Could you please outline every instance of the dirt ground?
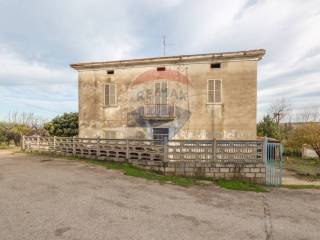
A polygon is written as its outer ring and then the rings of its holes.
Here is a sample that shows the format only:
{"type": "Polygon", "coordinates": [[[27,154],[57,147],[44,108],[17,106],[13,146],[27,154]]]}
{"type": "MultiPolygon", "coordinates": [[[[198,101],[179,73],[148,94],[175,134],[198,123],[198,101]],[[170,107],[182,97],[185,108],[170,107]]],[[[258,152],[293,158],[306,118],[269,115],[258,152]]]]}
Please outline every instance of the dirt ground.
{"type": "Polygon", "coordinates": [[[111,239],[156,239],[193,239],[320,239],[320,190],[304,190],[272,189],[267,193],[240,192],[222,189],[215,186],[200,187],[196,186],[186,188],[168,184],[162,185],[156,182],[127,176],[118,171],[105,169],[97,166],[90,166],[81,162],[20,154],[12,154],[8,151],[0,150],[0,239],[10,240],[35,239],[71,239],[75,240],[88,239],[102,240],[111,239]]]}
{"type": "Polygon", "coordinates": [[[287,185],[311,185],[320,186],[320,180],[309,180],[298,178],[294,172],[286,170],[283,178],[282,179],[282,184],[287,185]]]}

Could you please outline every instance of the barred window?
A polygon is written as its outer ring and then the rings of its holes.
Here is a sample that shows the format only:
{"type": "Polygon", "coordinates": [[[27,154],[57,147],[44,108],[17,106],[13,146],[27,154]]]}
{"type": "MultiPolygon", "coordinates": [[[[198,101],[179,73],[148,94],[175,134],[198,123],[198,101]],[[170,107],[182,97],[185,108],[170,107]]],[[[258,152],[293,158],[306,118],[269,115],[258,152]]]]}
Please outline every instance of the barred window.
{"type": "Polygon", "coordinates": [[[114,84],[106,84],[105,87],[105,106],[115,106],[116,104],[116,85],[114,84]]]}
{"type": "Polygon", "coordinates": [[[222,101],[222,81],[220,80],[213,80],[209,79],[207,83],[207,103],[210,104],[217,103],[221,103],[222,101]]]}

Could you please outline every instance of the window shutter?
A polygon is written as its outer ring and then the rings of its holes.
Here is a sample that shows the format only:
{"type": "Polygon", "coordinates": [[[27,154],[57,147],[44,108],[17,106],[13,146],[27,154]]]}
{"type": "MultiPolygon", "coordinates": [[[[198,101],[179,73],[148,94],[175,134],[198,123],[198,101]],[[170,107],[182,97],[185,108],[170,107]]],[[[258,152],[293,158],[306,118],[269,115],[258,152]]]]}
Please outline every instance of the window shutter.
{"type": "Polygon", "coordinates": [[[116,105],[116,89],[115,84],[110,84],[109,91],[110,99],[109,97],[110,101],[109,99],[109,105],[112,106],[116,105]]]}
{"type": "Polygon", "coordinates": [[[221,103],[222,101],[222,81],[220,80],[208,80],[207,91],[207,102],[210,103],[221,103]]]}
{"type": "Polygon", "coordinates": [[[105,106],[115,106],[116,104],[116,85],[114,84],[106,84],[105,87],[105,106]]]}
{"type": "Polygon", "coordinates": [[[167,82],[165,81],[166,82],[162,82],[161,87],[161,104],[167,104],[167,82]]]}
{"type": "Polygon", "coordinates": [[[208,93],[206,94],[208,94],[207,98],[208,96],[208,103],[214,103],[214,80],[208,80],[208,87],[207,85],[208,90],[207,88],[208,93]]]}
{"type": "Polygon", "coordinates": [[[106,84],[105,87],[105,105],[107,106],[111,105],[110,104],[109,97],[110,99],[109,94],[109,84],[106,84]]]}
{"type": "Polygon", "coordinates": [[[161,86],[160,82],[155,82],[155,104],[160,104],[161,99],[160,94],[161,90],[161,86]]]}
{"type": "Polygon", "coordinates": [[[215,95],[214,93],[215,97],[214,102],[217,103],[221,103],[221,89],[222,83],[221,85],[221,80],[215,80],[215,95]]]}

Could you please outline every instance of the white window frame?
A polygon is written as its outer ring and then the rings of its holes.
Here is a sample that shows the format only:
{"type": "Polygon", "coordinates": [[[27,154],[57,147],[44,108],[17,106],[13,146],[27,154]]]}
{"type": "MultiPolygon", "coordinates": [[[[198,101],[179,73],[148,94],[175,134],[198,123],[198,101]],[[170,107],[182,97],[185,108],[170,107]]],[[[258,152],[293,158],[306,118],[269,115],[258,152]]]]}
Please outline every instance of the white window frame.
{"type": "Polygon", "coordinates": [[[115,83],[108,83],[104,84],[104,106],[107,107],[113,107],[117,106],[117,84],[115,83]],[[110,85],[114,85],[115,91],[115,97],[114,101],[115,100],[113,105],[109,104],[109,105],[106,105],[106,86],[109,85],[109,92],[108,94],[109,98],[109,102],[110,104],[110,85]]]}
{"type": "MultiPolygon", "coordinates": [[[[220,79],[207,79],[207,89],[206,94],[207,100],[207,104],[211,105],[218,104],[222,104],[223,100],[222,100],[223,98],[222,89],[223,91],[223,81],[220,77],[220,79]],[[213,81],[214,83],[214,88],[213,92],[214,92],[213,98],[213,102],[209,102],[209,81],[213,81]],[[215,102],[216,94],[216,81],[220,81],[221,82],[220,89],[220,97],[221,95],[220,99],[221,101],[219,102],[215,102]]],[[[210,91],[212,91],[211,89],[210,91]]]]}

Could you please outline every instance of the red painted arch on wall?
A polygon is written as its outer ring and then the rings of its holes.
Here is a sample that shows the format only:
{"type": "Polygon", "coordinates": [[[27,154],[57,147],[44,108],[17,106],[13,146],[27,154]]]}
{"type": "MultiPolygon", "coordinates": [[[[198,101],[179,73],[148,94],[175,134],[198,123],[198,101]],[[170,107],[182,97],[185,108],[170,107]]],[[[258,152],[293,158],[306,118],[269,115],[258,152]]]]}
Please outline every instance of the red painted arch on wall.
{"type": "Polygon", "coordinates": [[[190,81],[189,80],[186,75],[183,74],[176,70],[173,70],[167,69],[163,71],[157,71],[156,69],[152,69],[144,72],[137,77],[133,82],[133,85],[136,85],[144,83],[148,81],[161,80],[167,80],[176,81],[187,85],[187,84],[191,85],[190,81]]]}

